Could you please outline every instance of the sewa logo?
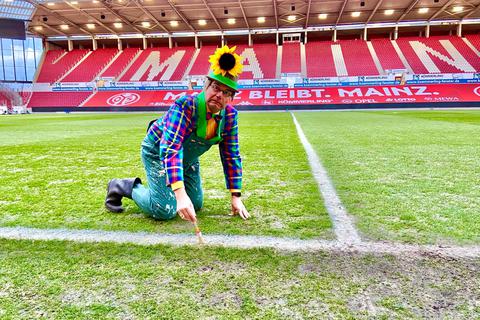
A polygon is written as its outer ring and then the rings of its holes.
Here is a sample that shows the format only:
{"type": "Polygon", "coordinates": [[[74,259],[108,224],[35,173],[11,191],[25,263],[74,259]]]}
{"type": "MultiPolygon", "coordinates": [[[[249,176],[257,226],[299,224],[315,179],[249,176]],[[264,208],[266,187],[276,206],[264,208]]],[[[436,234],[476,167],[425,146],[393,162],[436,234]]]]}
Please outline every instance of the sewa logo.
{"type": "Polygon", "coordinates": [[[480,96],[480,86],[479,86],[474,89],[474,93],[478,96],[480,96]]]}
{"type": "Polygon", "coordinates": [[[112,96],[107,100],[107,104],[111,106],[125,106],[130,105],[140,100],[140,95],[135,93],[130,93],[126,92],[128,93],[122,93],[112,96]]]}

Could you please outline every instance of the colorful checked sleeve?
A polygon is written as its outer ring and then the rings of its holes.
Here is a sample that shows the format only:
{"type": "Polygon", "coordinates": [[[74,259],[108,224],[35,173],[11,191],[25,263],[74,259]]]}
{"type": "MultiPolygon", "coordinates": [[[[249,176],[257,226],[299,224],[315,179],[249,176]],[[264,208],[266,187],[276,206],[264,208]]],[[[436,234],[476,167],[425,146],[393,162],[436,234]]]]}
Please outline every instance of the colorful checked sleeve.
{"type": "Polygon", "coordinates": [[[224,131],[222,134],[223,138],[219,145],[219,150],[224,172],[226,183],[226,187],[232,192],[240,192],[242,187],[242,163],[240,154],[238,134],[238,113],[236,109],[229,105],[226,106],[225,122],[226,120],[224,131]]]}
{"type": "Polygon", "coordinates": [[[166,171],[166,183],[174,190],[183,187],[183,141],[191,134],[193,126],[192,123],[193,113],[195,108],[192,96],[184,96],[176,101],[169,109],[163,118],[160,124],[162,131],[161,137],[159,143],[160,155],[160,159],[163,159],[164,167],[166,171]]]}

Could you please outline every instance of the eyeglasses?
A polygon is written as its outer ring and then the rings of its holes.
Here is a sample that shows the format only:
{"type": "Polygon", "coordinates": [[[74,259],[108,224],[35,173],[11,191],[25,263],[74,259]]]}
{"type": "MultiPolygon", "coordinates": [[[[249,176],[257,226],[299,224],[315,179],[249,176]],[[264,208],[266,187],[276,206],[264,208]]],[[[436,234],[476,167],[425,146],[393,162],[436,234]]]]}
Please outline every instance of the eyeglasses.
{"type": "Polygon", "coordinates": [[[220,92],[222,92],[222,95],[227,98],[231,98],[234,96],[234,92],[230,90],[227,89],[223,90],[221,88],[216,82],[212,82],[210,86],[215,93],[217,94],[220,92]]]}

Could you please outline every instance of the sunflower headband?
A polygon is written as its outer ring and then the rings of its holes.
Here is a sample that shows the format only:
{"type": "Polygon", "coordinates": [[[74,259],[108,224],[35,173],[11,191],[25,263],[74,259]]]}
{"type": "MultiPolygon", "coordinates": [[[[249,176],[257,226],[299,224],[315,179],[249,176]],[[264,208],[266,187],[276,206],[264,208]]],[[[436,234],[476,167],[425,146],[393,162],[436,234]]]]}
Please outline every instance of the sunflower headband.
{"type": "Polygon", "coordinates": [[[241,62],[241,57],[235,53],[236,46],[230,48],[226,45],[221,48],[216,49],[215,53],[209,56],[209,61],[211,64],[211,69],[214,75],[222,74],[224,77],[227,73],[236,78],[242,72],[243,66],[241,62]]]}

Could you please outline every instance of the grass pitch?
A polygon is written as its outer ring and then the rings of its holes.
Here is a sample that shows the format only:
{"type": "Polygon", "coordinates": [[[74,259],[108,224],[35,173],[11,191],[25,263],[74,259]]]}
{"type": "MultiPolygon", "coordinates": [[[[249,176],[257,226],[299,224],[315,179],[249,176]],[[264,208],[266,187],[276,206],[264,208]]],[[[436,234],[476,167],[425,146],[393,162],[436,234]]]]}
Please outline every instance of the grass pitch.
{"type": "Polygon", "coordinates": [[[480,111],[377,111],[372,112],[304,112],[295,114],[307,137],[316,150],[334,183],[340,198],[351,215],[355,217],[357,226],[366,238],[416,243],[459,244],[480,244],[480,111]]]}
{"type": "MultiPolygon", "coordinates": [[[[455,259],[430,256],[402,257],[337,253],[284,253],[266,249],[244,250],[189,246],[184,247],[119,245],[109,243],[87,244],[53,241],[16,241],[0,239],[0,319],[383,319],[480,319],[479,259],[455,259]]],[[[479,112],[421,111],[361,112],[296,113],[296,117],[332,178],[340,197],[366,238],[425,243],[478,243],[479,193],[479,112]]],[[[41,115],[0,117],[0,225],[46,228],[76,228],[174,233],[192,232],[190,224],[180,221],[160,222],[145,218],[131,201],[126,202],[126,213],[110,214],[103,207],[106,183],[112,177],[144,176],[138,149],[152,114],[93,114],[41,115]]],[[[254,217],[247,222],[228,217],[229,199],[225,189],[217,151],[212,150],[201,159],[205,193],[205,208],[198,214],[203,233],[253,234],[333,239],[332,230],[290,115],[286,113],[241,113],[241,145],[245,171],[245,202],[254,217]]]]}
{"type": "Polygon", "coordinates": [[[147,247],[107,244],[77,244],[65,242],[0,241],[0,319],[427,319],[478,319],[480,315],[480,279],[478,275],[480,261],[449,260],[432,257],[404,257],[319,253],[280,254],[270,250],[242,250],[213,248],[153,246],[147,247]]]}
{"type": "MultiPolygon", "coordinates": [[[[103,205],[108,180],[117,177],[145,177],[140,157],[140,145],[145,135],[146,125],[156,114],[93,114],[35,115],[0,118],[0,161],[4,164],[0,169],[0,226],[25,226],[43,228],[71,228],[140,231],[153,231],[165,233],[192,233],[192,226],[178,218],[165,223],[146,218],[131,200],[125,200],[126,212],[121,214],[107,213],[103,205]]],[[[230,197],[226,190],[217,147],[213,148],[200,159],[205,195],[205,207],[199,214],[200,227],[204,233],[254,234],[308,238],[320,237],[332,238],[331,224],[327,215],[294,126],[288,113],[240,114],[241,150],[244,161],[244,201],[254,218],[245,222],[237,217],[229,217],[230,197]]]]}

